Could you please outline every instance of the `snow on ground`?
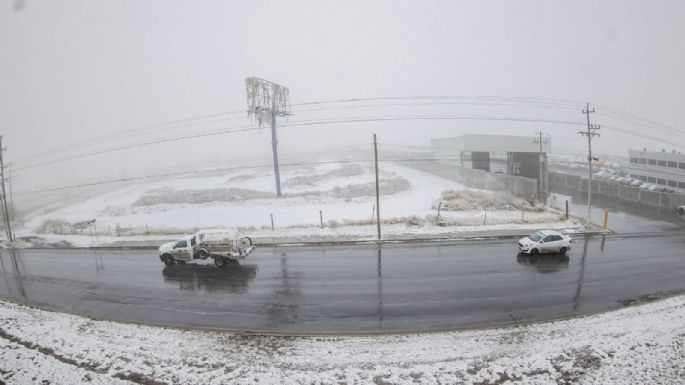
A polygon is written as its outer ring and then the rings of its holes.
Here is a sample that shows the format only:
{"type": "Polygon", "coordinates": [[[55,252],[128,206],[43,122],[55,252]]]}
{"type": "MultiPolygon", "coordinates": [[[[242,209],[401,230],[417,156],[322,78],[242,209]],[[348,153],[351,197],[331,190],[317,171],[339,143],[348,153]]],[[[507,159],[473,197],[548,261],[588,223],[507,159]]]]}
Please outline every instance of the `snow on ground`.
{"type": "MultiPolygon", "coordinates": [[[[232,171],[136,183],[29,219],[24,227],[17,232],[18,237],[36,235],[55,240],[66,240],[78,245],[104,243],[139,237],[158,239],[160,235],[178,235],[202,228],[236,228],[251,237],[310,236],[331,236],[342,235],[372,237],[376,230],[370,223],[375,205],[373,170],[365,163],[342,163],[284,169],[282,175],[284,198],[273,199],[274,183],[273,174],[263,169],[232,171]],[[69,234],[68,224],[96,218],[96,241],[89,236],[90,229],[77,236],[69,234]],[[50,220],[64,224],[40,230],[42,224],[50,220]],[[324,228],[320,228],[320,210],[323,216],[324,228]],[[271,214],[273,214],[275,230],[271,230],[271,214]]],[[[441,211],[441,218],[450,225],[446,228],[433,225],[436,207],[442,192],[448,190],[458,191],[468,189],[459,183],[401,165],[390,163],[382,166],[381,183],[386,192],[381,198],[381,216],[384,222],[384,234],[390,236],[410,233],[420,235],[456,233],[487,229],[514,228],[571,228],[580,226],[575,220],[563,221],[559,212],[549,211],[537,212],[510,210],[441,211]]],[[[491,193],[483,190],[472,190],[481,196],[491,193]]]]}
{"type": "Polygon", "coordinates": [[[562,321],[479,330],[416,334],[351,337],[328,336],[286,337],[243,335],[225,332],[189,331],[94,320],[82,317],[45,311],[0,301],[0,382],[11,384],[47,383],[228,384],[458,384],[683,384],[685,378],[685,296],[680,296],[597,315],[562,321]]]}

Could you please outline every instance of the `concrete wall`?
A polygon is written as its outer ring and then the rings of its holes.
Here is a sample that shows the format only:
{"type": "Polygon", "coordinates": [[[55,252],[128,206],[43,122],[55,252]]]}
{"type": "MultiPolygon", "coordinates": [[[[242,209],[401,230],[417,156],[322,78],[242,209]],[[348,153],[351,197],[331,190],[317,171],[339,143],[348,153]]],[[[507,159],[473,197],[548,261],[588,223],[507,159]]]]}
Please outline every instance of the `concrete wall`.
{"type": "Polygon", "coordinates": [[[537,188],[537,181],[534,179],[497,173],[492,173],[485,171],[459,167],[458,165],[452,164],[432,162],[406,162],[402,165],[410,167],[461,183],[469,187],[492,190],[503,191],[508,191],[514,195],[528,200],[532,199],[536,196],[537,188]]]}
{"type": "MultiPolygon", "coordinates": [[[[617,182],[602,180],[593,180],[592,186],[593,194],[598,194],[610,198],[615,198],[625,202],[638,204],[657,208],[674,209],[681,205],[685,205],[685,194],[659,192],[642,190],[636,187],[621,185],[617,182]]],[[[560,191],[587,192],[587,179],[574,175],[551,172],[549,176],[550,191],[560,191]]]]}

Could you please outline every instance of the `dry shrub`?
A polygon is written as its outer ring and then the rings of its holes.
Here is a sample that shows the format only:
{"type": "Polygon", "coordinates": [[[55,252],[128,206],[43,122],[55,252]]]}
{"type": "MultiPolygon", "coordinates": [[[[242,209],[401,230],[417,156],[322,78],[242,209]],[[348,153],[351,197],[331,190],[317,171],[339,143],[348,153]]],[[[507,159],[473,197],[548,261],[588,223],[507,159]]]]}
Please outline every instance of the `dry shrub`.
{"type": "Polygon", "coordinates": [[[365,168],[358,164],[347,164],[337,169],[316,175],[303,175],[290,178],[284,181],[283,185],[288,187],[301,186],[313,186],[318,182],[334,178],[348,177],[353,176],[362,175],[367,172],[365,168]]]}
{"type": "MultiPolygon", "coordinates": [[[[539,212],[544,211],[544,207],[531,205],[528,201],[518,198],[507,192],[491,192],[466,189],[457,191],[451,190],[442,191],[441,197],[442,203],[441,210],[448,211],[478,211],[483,210],[487,211],[504,210],[511,210],[535,212],[539,212]]],[[[437,204],[433,206],[437,210],[437,204]]]]}
{"type": "Polygon", "coordinates": [[[161,204],[175,204],[184,203],[195,204],[213,202],[240,202],[252,199],[266,199],[273,198],[274,194],[270,192],[264,192],[255,190],[238,188],[220,189],[178,190],[168,188],[152,193],[148,193],[137,200],[133,205],[136,206],[147,206],[161,204]]]}
{"type": "Polygon", "coordinates": [[[36,233],[41,234],[61,234],[59,235],[71,234],[71,226],[69,222],[63,219],[57,219],[50,218],[43,220],[36,230],[36,233]]]}

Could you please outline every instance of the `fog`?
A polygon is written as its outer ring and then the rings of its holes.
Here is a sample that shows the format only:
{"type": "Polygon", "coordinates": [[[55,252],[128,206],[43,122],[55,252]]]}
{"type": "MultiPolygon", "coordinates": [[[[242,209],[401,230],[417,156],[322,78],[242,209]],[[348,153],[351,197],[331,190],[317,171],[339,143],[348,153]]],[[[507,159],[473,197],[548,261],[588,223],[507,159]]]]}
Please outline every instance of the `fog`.
{"type": "Polygon", "coordinates": [[[476,133],[531,135],[540,130],[551,135],[555,152],[585,152],[587,144],[578,133],[587,118],[580,112],[585,101],[597,109],[592,122],[603,125],[602,136],[593,143],[598,154],[627,155],[628,147],[685,151],[681,106],[685,95],[685,3],[681,1],[428,1],[416,2],[382,1],[261,1],[239,2],[211,1],[56,1],[17,0],[0,3],[0,126],[6,161],[15,169],[11,181],[18,192],[90,181],[209,167],[228,167],[241,164],[270,164],[270,129],[208,135],[214,131],[259,127],[246,115],[245,77],[258,76],[289,87],[293,115],[279,119],[279,149],[284,157],[339,160],[353,150],[371,149],[372,133],[377,133],[381,149],[426,151],[430,138],[476,133]],[[301,125],[297,122],[357,118],[394,117],[389,120],[301,125]],[[450,116],[455,119],[397,120],[393,118],[450,116]],[[311,102],[366,98],[355,102],[305,104],[311,102]],[[643,122],[623,112],[651,120],[643,122]],[[436,96],[468,97],[440,99],[436,96]]]}

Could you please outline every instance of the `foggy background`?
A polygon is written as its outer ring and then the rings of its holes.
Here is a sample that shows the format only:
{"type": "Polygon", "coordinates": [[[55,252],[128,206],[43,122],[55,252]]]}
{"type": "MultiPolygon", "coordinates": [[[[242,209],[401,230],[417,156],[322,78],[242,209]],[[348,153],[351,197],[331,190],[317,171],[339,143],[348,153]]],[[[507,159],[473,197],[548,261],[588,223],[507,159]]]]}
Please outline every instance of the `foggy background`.
{"type": "Polygon", "coordinates": [[[591,122],[602,125],[601,137],[593,142],[597,155],[627,155],[628,147],[685,151],[682,110],[685,90],[685,3],[681,1],[373,1],[260,1],[240,2],[208,1],[67,1],[5,0],[0,3],[0,124],[6,164],[11,164],[14,194],[82,182],[240,164],[270,164],[271,139],[268,125],[258,128],[246,115],[245,77],[258,76],[289,87],[293,116],[279,119],[279,149],[284,158],[339,160],[354,150],[367,148],[371,157],[372,133],[378,133],[380,149],[426,151],[430,138],[477,133],[531,135],[540,130],[551,135],[555,152],[586,152],[588,143],[577,133],[586,122],[581,110],[587,100],[596,110],[591,122]],[[392,120],[371,122],[326,123],[321,120],[407,116],[447,116],[459,119],[392,120]],[[309,103],[350,98],[367,100],[339,103],[309,103]],[[367,99],[427,96],[421,99],[367,99]],[[209,135],[232,129],[247,131],[209,135]]]}

